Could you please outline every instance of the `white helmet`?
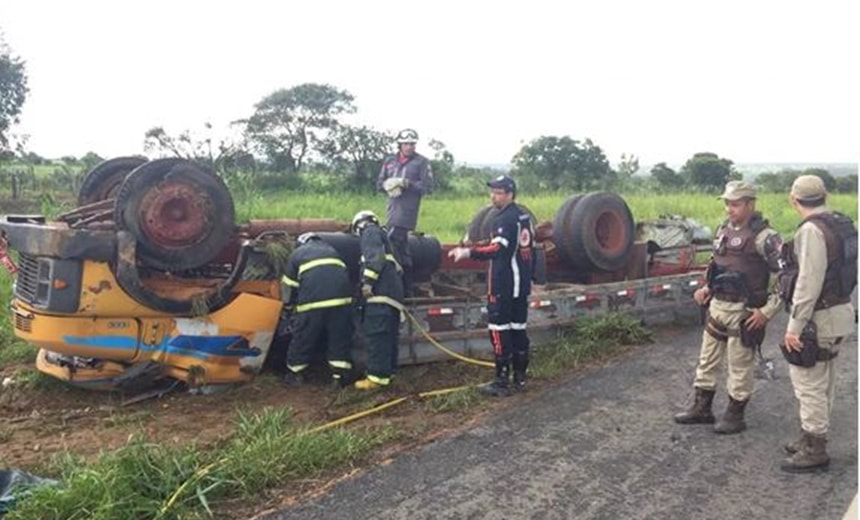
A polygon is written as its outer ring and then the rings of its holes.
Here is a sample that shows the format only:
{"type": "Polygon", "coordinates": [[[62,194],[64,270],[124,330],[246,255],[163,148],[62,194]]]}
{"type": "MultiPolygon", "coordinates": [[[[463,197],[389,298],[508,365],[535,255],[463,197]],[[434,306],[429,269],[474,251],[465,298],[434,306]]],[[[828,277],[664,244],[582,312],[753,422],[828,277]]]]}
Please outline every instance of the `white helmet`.
{"type": "Polygon", "coordinates": [[[418,134],[414,129],[407,128],[402,130],[397,134],[396,141],[398,144],[402,144],[406,143],[413,144],[417,143],[418,139],[419,139],[418,134]]]}
{"type": "Polygon", "coordinates": [[[318,234],[314,232],[306,232],[299,236],[296,241],[297,247],[303,246],[307,243],[312,240],[321,240],[318,234]]]}
{"type": "Polygon", "coordinates": [[[357,235],[369,221],[379,226],[378,217],[371,210],[362,210],[355,214],[352,221],[351,228],[352,232],[357,235]]]}

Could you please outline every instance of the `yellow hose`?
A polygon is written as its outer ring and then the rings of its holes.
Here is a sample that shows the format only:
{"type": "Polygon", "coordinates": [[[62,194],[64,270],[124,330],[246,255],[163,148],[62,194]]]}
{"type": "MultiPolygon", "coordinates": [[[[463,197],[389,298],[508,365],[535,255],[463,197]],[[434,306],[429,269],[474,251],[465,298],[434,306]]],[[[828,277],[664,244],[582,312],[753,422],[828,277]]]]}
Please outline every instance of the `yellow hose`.
{"type": "Polygon", "coordinates": [[[476,359],[461,355],[451,350],[440,343],[431,336],[427,330],[423,328],[420,322],[408,311],[404,309],[403,311],[409,318],[425,338],[434,346],[445,353],[454,358],[468,363],[491,368],[495,367],[494,363],[476,359]]]}

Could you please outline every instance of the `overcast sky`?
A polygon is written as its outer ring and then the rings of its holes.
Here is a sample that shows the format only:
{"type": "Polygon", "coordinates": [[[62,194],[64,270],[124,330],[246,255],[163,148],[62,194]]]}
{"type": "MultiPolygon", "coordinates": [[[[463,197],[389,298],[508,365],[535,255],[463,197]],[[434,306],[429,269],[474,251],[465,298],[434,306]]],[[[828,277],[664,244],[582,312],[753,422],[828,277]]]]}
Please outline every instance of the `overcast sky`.
{"type": "Polygon", "coordinates": [[[219,128],[251,114],[255,102],[275,90],[307,82],[330,83],[355,95],[359,121],[387,131],[413,126],[422,137],[442,140],[460,163],[506,163],[523,143],[541,135],[569,135],[576,139],[591,138],[615,165],[622,153],[636,154],[643,164],[682,162],[698,151],[711,151],[737,162],[857,162],[860,149],[860,50],[858,1],[775,2],[769,1],[517,1],[503,2],[401,0],[397,2],[303,0],[278,2],[247,0],[241,2],[0,0],[0,26],[12,51],[26,60],[30,90],[17,131],[30,134],[29,148],[43,156],[82,155],[90,149],[106,157],[143,152],[144,131],[160,125],[170,132],[201,129],[206,120],[219,128]]]}

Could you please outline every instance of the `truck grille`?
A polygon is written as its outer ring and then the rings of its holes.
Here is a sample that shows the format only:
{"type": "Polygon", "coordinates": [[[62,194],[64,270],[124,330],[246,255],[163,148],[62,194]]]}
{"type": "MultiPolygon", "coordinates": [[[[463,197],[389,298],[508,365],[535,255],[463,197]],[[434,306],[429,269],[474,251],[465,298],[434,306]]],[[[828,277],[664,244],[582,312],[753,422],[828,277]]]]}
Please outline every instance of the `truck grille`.
{"type": "Polygon", "coordinates": [[[16,313],[15,312],[14,320],[16,329],[24,332],[31,333],[32,331],[32,324],[33,318],[16,313]]]}
{"type": "Polygon", "coordinates": [[[15,293],[17,297],[29,303],[33,303],[36,299],[39,289],[40,274],[43,274],[42,280],[48,281],[48,272],[40,273],[40,269],[44,271],[49,271],[49,264],[27,254],[20,254],[20,263],[15,286],[15,293]]]}

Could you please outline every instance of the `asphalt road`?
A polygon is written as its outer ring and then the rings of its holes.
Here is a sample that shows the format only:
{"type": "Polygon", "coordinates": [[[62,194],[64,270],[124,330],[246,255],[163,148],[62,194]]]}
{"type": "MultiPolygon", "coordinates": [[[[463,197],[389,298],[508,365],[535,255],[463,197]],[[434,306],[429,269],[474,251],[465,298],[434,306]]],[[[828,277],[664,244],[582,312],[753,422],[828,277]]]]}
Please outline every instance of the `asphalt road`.
{"type": "MultiPolygon", "coordinates": [[[[832,460],[829,472],[796,476],[779,471],[783,443],[798,433],[797,405],[792,393],[786,364],[775,346],[786,319],[784,314],[769,325],[764,356],[775,358],[776,380],[757,379],[756,390],[747,409],[747,431],[737,435],[717,436],[706,426],[678,426],[670,419],[691,397],[691,385],[702,329],[695,327],[660,332],[656,343],[639,347],[607,365],[573,377],[545,391],[513,397],[519,405],[494,416],[479,427],[438,441],[334,486],[327,494],[292,508],[265,516],[266,520],[287,519],[544,519],[715,519],[736,518],[841,520],[858,487],[857,400],[857,335],[844,346],[838,359],[837,399],[833,413],[828,449],[832,460]]],[[[726,399],[722,386],[717,393],[716,409],[722,412],[726,399]]]]}

